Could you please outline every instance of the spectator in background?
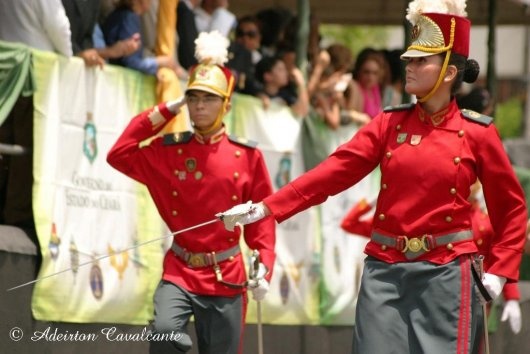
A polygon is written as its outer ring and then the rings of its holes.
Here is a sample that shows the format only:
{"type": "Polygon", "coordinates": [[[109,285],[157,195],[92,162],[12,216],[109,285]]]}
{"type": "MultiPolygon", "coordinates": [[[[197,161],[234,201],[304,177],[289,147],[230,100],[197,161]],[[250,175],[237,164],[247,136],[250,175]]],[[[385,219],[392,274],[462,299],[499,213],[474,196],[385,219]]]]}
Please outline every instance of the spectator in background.
{"type": "Polygon", "coordinates": [[[358,110],[367,114],[372,118],[383,110],[383,104],[381,94],[383,87],[382,81],[384,73],[385,63],[382,53],[372,48],[365,48],[357,55],[357,59],[353,68],[353,78],[355,81],[352,94],[350,96],[349,106],[354,107],[358,110]]]}
{"type": "Polygon", "coordinates": [[[235,33],[235,41],[239,43],[245,47],[251,54],[252,64],[255,65],[260,61],[263,56],[261,52],[261,32],[259,26],[259,22],[257,18],[253,16],[244,16],[238,20],[238,21],[235,33]]]}
{"type": "Polygon", "coordinates": [[[300,70],[296,67],[289,73],[284,62],[279,57],[266,57],[262,58],[256,66],[256,78],[263,86],[263,91],[257,95],[263,99],[265,109],[267,108],[271,100],[279,99],[290,107],[295,115],[299,117],[305,117],[309,111],[309,101],[307,91],[305,85],[305,80],[300,70]],[[297,85],[297,91],[288,90],[289,78],[290,74],[297,85]]]}
{"type": "Polygon", "coordinates": [[[0,0],[0,39],[5,41],[14,42],[19,42],[40,50],[51,51],[69,57],[73,55],[71,40],[70,24],[61,0],[26,0],[22,1],[0,0]]]}
{"type": "Polygon", "coordinates": [[[262,38],[261,42],[262,50],[262,54],[268,56],[274,56],[277,52],[277,45],[284,41],[284,36],[286,29],[294,17],[293,13],[289,9],[282,7],[274,7],[261,10],[256,14],[256,18],[260,21],[260,27],[262,38]]]}
{"type": "Polygon", "coordinates": [[[493,113],[494,103],[492,98],[488,90],[484,88],[478,86],[471,89],[469,93],[457,96],[457,101],[460,107],[464,109],[468,109],[485,115],[490,115],[493,113]]]}
{"type": "MultiPolygon", "coordinates": [[[[20,156],[0,155],[0,223],[21,228],[37,247],[37,270],[40,266],[41,256],[39,244],[35,228],[32,199],[33,169],[33,120],[34,108],[32,95],[21,93],[0,126],[0,143],[18,145],[24,148],[26,152],[20,156]]],[[[54,52],[68,57],[72,56],[72,50],[70,24],[61,0],[28,0],[22,1],[0,0],[0,39],[9,42],[16,42],[40,50],[54,52]]]]}
{"type": "MultiPolygon", "coordinates": [[[[140,16],[149,10],[151,0],[120,0],[115,8],[108,16],[105,20],[102,29],[106,43],[111,46],[121,40],[128,39],[136,33],[141,33],[141,23],[140,16]]],[[[127,67],[151,75],[156,75],[159,68],[166,67],[176,71],[177,67],[176,61],[172,56],[164,55],[149,57],[144,56],[143,47],[141,46],[135,52],[128,56],[109,60],[110,63],[127,67]]]]}
{"type": "Polygon", "coordinates": [[[228,38],[231,32],[236,26],[236,16],[228,10],[228,0],[202,0],[199,6],[194,9],[196,27],[199,33],[204,32],[208,32],[216,30],[220,32],[224,36],[228,38]]]}
{"type": "Polygon", "coordinates": [[[239,19],[235,32],[235,40],[231,43],[230,50],[229,61],[227,65],[232,70],[236,80],[235,90],[240,93],[251,95],[257,95],[262,89],[261,83],[258,82],[255,77],[255,66],[263,56],[260,51],[261,43],[261,36],[259,26],[259,22],[254,16],[245,16],[239,19]]]}
{"type": "Polygon", "coordinates": [[[367,123],[371,118],[362,112],[361,95],[355,91],[355,86],[350,72],[353,61],[353,57],[350,49],[342,44],[334,44],[329,46],[326,50],[321,51],[313,67],[309,81],[308,89],[314,107],[321,117],[331,129],[336,129],[341,125],[345,125],[354,122],[358,123],[362,125],[367,123]]]}
{"type": "Polygon", "coordinates": [[[384,107],[397,105],[403,103],[403,83],[404,61],[399,57],[403,50],[395,49],[393,50],[383,50],[382,52],[388,65],[389,75],[388,84],[383,88],[382,106],[384,107]]]}
{"type": "Polygon", "coordinates": [[[93,39],[97,27],[100,30],[97,22],[100,9],[100,0],[89,1],[81,0],[62,0],[65,11],[71,25],[71,39],[73,54],[82,58],[88,67],[94,66],[98,66],[102,67],[107,59],[128,56],[137,50],[141,44],[140,33],[135,33],[129,38],[119,41],[108,47],[104,45],[97,49],[93,39]]]}
{"type": "Polygon", "coordinates": [[[200,0],[179,0],[177,7],[177,15],[176,30],[178,35],[177,54],[180,65],[187,70],[194,65],[198,63],[194,55],[195,47],[194,41],[198,36],[198,31],[196,26],[194,9],[199,5],[200,0]]]}

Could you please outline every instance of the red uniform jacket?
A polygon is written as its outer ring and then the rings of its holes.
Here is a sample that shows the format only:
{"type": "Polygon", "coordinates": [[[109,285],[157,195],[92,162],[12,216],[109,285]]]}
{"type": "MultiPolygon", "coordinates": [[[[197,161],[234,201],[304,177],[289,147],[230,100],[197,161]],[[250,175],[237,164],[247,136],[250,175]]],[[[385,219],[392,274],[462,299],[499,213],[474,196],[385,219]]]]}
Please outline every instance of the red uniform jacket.
{"type": "MultiPolygon", "coordinates": [[[[263,201],[279,222],[309,207],[324,202],[329,196],[334,195],[354,185],[379,165],[381,170],[381,184],[374,219],[374,229],[383,234],[417,237],[427,234],[435,236],[463,230],[471,229],[471,209],[468,200],[471,185],[478,177],[481,181],[495,235],[491,242],[490,263],[485,271],[517,281],[523,246],[527,214],[523,192],[504,149],[494,124],[482,124],[475,119],[462,115],[454,100],[444,110],[431,117],[418,105],[383,112],[358,131],[352,139],[340,147],[319,165],[263,201]],[[432,119],[443,120],[436,126],[432,124],[432,119]]],[[[475,253],[477,249],[472,239],[453,244],[454,248],[438,247],[413,260],[445,264],[462,254],[475,253]]],[[[409,261],[400,251],[392,248],[384,248],[370,240],[365,249],[365,253],[388,263],[409,261]]]]}
{"type": "MultiPolygon", "coordinates": [[[[261,200],[272,193],[270,178],[260,150],[230,140],[223,131],[207,142],[200,141],[196,135],[177,134],[156,138],[146,145],[140,143],[160,131],[167,121],[173,117],[164,104],[141,113],[133,119],[108,154],[107,161],[115,168],[130,177],[146,185],[162,218],[169,228],[173,232],[211,220],[218,213],[249,200],[261,200]]],[[[170,250],[165,255],[163,267],[163,279],[176,284],[196,294],[226,296],[242,293],[245,289],[235,289],[217,282],[212,266],[191,268],[170,250]]],[[[237,227],[233,232],[227,231],[221,221],[176,235],[174,241],[182,248],[194,253],[225,251],[239,244],[241,231],[237,227]]],[[[249,248],[260,250],[261,261],[272,271],[275,258],[275,227],[273,218],[266,218],[257,223],[245,226],[244,239],[249,248]]],[[[220,263],[223,281],[242,284],[247,278],[241,253],[232,259],[220,263]]]]}

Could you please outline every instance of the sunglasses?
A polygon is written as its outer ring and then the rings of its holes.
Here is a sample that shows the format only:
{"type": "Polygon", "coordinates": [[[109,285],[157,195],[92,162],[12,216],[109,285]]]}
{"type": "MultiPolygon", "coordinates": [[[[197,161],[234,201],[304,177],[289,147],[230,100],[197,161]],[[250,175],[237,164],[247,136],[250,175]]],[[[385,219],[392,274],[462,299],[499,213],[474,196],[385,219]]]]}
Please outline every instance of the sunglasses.
{"type": "Polygon", "coordinates": [[[237,30],[236,32],[236,36],[239,37],[246,37],[244,36],[251,38],[255,38],[258,36],[258,32],[253,30],[249,31],[237,30]]]}

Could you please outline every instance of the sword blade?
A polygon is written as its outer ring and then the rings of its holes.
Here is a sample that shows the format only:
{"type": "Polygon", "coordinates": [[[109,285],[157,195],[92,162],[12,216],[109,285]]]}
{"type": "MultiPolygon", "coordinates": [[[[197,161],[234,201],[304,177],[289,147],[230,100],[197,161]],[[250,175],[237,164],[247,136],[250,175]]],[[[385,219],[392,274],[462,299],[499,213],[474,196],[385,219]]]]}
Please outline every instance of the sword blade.
{"type": "Polygon", "coordinates": [[[103,259],[108,258],[114,255],[129,251],[151,243],[175,236],[182,233],[205,226],[214,223],[220,220],[216,218],[211,220],[186,228],[179,230],[159,238],[152,239],[136,245],[108,254],[103,255],[95,258],[91,260],[80,264],[75,267],[71,267],[57,272],[16,286],[8,289],[5,291],[10,291],[18,289],[38,282],[45,279],[53,277],[58,275],[81,267],[86,265],[91,264],[103,259]]]}

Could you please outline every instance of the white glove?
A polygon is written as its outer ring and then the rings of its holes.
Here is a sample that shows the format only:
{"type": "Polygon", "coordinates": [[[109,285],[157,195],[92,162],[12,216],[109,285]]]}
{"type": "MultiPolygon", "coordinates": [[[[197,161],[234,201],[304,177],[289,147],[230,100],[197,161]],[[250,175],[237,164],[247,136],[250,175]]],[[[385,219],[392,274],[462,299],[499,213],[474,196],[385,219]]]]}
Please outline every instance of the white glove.
{"type": "Polygon", "coordinates": [[[254,301],[262,301],[269,290],[269,285],[268,281],[263,278],[259,279],[254,279],[249,281],[249,287],[252,293],[254,301]]]}
{"type": "Polygon", "coordinates": [[[177,114],[180,112],[180,108],[185,104],[186,104],[186,97],[184,96],[182,96],[174,100],[166,102],[166,106],[169,111],[176,115],[177,114]]]}
{"type": "Polygon", "coordinates": [[[254,204],[250,201],[245,204],[241,204],[237,205],[230,209],[224,212],[215,215],[222,220],[227,230],[233,231],[235,226],[237,225],[241,226],[256,222],[267,216],[267,214],[263,203],[254,204]]]}
{"type": "Polygon", "coordinates": [[[497,298],[500,295],[505,283],[506,283],[506,278],[489,273],[484,273],[482,279],[482,283],[484,287],[485,287],[492,299],[493,300],[497,298]]]}
{"type": "Polygon", "coordinates": [[[501,317],[501,321],[504,322],[508,320],[511,329],[514,334],[518,334],[521,330],[522,326],[521,311],[520,306],[518,300],[509,300],[505,302],[505,303],[501,317]]]}

